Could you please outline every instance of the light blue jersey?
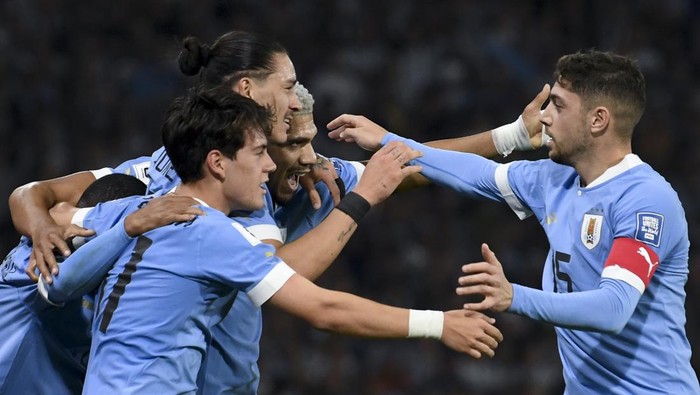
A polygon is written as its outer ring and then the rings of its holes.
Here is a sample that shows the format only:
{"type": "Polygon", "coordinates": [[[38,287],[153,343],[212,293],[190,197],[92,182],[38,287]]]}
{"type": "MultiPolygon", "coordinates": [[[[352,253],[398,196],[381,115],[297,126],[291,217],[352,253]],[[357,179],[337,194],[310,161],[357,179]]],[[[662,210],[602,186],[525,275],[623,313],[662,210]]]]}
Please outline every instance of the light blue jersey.
{"type": "MultiPolygon", "coordinates": [[[[197,381],[200,394],[217,394],[221,393],[238,394],[256,394],[260,378],[258,365],[259,353],[259,344],[262,332],[262,310],[254,305],[245,293],[241,293],[234,299],[230,314],[233,318],[213,327],[211,344],[207,353],[207,359],[197,381]]],[[[235,213],[231,216],[260,240],[271,239],[282,242],[282,235],[272,216],[273,204],[269,191],[265,195],[265,204],[263,208],[252,213],[235,213]]],[[[152,154],[149,172],[149,192],[168,192],[180,184],[180,179],[175,171],[165,150],[162,146],[152,154]]]]}
{"type": "MultiPolygon", "coordinates": [[[[52,306],[38,296],[37,284],[31,280],[25,272],[32,252],[32,244],[30,238],[22,237],[19,244],[7,256],[0,267],[0,338],[3,342],[0,346],[0,393],[67,394],[80,392],[82,388],[90,342],[89,327],[92,315],[92,300],[89,295],[84,298],[79,297],[61,306],[52,306]],[[26,380],[25,372],[30,369],[41,372],[41,380],[26,380]]],[[[144,157],[123,164],[115,168],[104,168],[93,172],[96,178],[113,173],[122,173],[138,177],[143,181],[145,177],[143,162],[148,158],[144,157]]],[[[63,257],[56,257],[59,262],[63,257]]]]}
{"type": "Polygon", "coordinates": [[[635,155],[630,154],[588,186],[582,188],[575,169],[548,160],[515,162],[503,165],[472,155],[434,149],[389,134],[383,143],[394,140],[404,141],[425,154],[415,161],[423,166],[423,174],[435,182],[471,195],[506,202],[521,219],[534,214],[544,229],[550,244],[550,250],[544,266],[541,291],[514,285],[513,304],[509,311],[556,325],[556,329],[567,394],[700,394],[697,377],[690,364],[691,349],[685,331],[685,286],[688,274],[688,231],[684,211],[676,193],[663,178],[635,155]]]}
{"type": "Polygon", "coordinates": [[[147,156],[143,156],[138,158],[126,161],[114,168],[110,168],[108,167],[92,171],[96,179],[98,179],[107,174],[125,174],[134,177],[138,179],[148,186],[150,183],[150,179],[148,175],[148,171],[150,166],[151,157],[147,156]]]}
{"type": "MultiPolygon", "coordinates": [[[[293,273],[274,253],[273,248],[258,241],[241,226],[220,212],[207,207],[201,207],[206,214],[192,221],[158,228],[127,242],[126,250],[117,241],[110,243],[121,252],[99,292],[92,330],[93,338],[84,392],[88,394],[119,393],[193,393],[197,390],[196,379],[211,337],[210,329],[226,315],[238,290],[245,292],[257,307],[275,293],[293,273]]],[[[108,236],[107,232],[80,249],[62,264],[65,276],[70,276],[70,267],[87,256],[104,253],[105,245],[98,247],[100,238],[108,236]],[[89,250],[94,245],[97,251],[89,250]]],[[[136,210],[147,198],[131,200],[128,205],[106,203],[99,206],[108,219],[111,207],[120,215],[136,210]]],[[[55,285],[60,288],[62,279],[58,276],[55,285]]],[[[119,222],[114,228],[124,232],[119,222]]]]}
{"type": "MultiPolygon", "coordinates": [[[[251,302],[245,294],[240,294],[235,300],[231,309],[230,318],[226,318],[219,324],[212,328],[212,342],[207,354],[207,360],[198,380],[200,389],[199,393],[207,394],[214,393],[247,394],[257,393],[260,378],[260,374],[257,362],[259,358],[259,344],[262,332],[262,311],[251,302]]],[[[317,188],[322,200],[322,206],[318,211],[312,208],[305,190],[300,189],[285,207],[276,208],[269,192],[265,195],[265,204],[263,208],[251,213],[234,213],[230,216],[260,240],[293,241],[300,237],[318,224],[332,211],[334,204],[327,186],[319,182],[317,188]]],[[[180,181],[163,146],[151,155],[148,171],[148,193],[162,193],[172,190],[180,181]]],[[[332,158],[332,162],[347,191],[352,190],[361,176],[365,166],[357,162],[350,162],[332,158]]],[[[133,166],[134,161],[125,162],[133,166]]]]}
{"type": "Polygon", "coordinates": [[[20,242],[5,258],[0,266],[0,394],[80,394],[84,378],[90,341],[88,334],[88,322],[83,314],[82,301],[78,299],[59,308],[46,302],[38,295],[36,283],[30,280],[25,272],[31,253],[31,241],[23,236],[20,242]],[[28,380],[27,372],[37,372],[37,378],[28,380]]]}
{"type": "MultiPolygon", "coordinates": [[[[259,385],[260,375],[257,363],[259,356],[259,344],[262,331],[262,310],[251,303],[249,299],[242,295],[236,299],[229,315],[219,324],[212,328],[212,344],[207,355],[206,370],[201,394],[255,394],[259,385]],[[235,316],[246,316],[240,321],[235,316]]],[[[234,218],[260,240],[271,239],[284,243],[292,241],[302,236],[323,221],[334,208],[334,202],[326,184],[320,183],[316,185],[323,205],[317,210],[312,208],[306,191],[301,187],[287,204],[274,210],[275,221],[271,217],[274,206],[270,194],[266,194],[265,207],[251,214],[234,218]]],[[[346,190],[351,191],[356,185],[364,169],[363,165],[357,162],[350,162],[332,158],[335,169],[346,190]]]]}

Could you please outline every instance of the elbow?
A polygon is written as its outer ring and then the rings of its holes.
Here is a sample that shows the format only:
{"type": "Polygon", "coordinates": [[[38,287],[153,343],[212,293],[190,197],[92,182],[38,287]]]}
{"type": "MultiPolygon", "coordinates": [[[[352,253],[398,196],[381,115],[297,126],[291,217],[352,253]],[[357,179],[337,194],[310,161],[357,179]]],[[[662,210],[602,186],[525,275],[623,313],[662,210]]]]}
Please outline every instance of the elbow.
{"type": "Polygon", "coordinates": [[[621,333],[626,327],[628,322],[631,315],[621,314],[611,314],[609,315],[604,315],[596,322],[592,328],[587,328],[590,330],[594,330],[603,333],[612,335],[616,335],[621,333]]]}
{"type": "Polygon", "coordinates": [[[628,321],[616,320],[612,320],[603,324],[598,330],[603,333],[612,335],[616,335],[622,332],[626,325],[628,321]]]}
{"type": "Polygon", "coordinates": [[[329,301],[325,301],[320,303],[318,307],[314,309],[310,317],[307,317],[307,321],[315,328],[327,332],[338,332],[342,330],[342,315],[340,307],[336,303],[329,301]]]}
{"type": "Polygon", "coordinates": [[[11,210],[21,202],[25,190],[31,187],[31,182],[30,184],[26,184],[18,187],[13,190],[8,199],[8,204],[11,210]]]}

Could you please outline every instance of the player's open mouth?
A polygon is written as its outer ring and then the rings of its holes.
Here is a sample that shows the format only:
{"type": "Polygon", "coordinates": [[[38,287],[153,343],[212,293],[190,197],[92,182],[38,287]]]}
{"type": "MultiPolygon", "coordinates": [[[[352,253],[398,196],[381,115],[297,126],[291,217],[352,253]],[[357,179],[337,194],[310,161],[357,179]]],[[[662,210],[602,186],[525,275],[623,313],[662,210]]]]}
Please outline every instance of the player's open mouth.
{"type": "Polygon", "coordinates": [[[299,179],[309,171],[307,170],[300,171],[298,170],[293,172],[288,173],[287,178],[288,183],[290,187],[292,190],[296,190],[298,188],[299,184],[299,179]]]}

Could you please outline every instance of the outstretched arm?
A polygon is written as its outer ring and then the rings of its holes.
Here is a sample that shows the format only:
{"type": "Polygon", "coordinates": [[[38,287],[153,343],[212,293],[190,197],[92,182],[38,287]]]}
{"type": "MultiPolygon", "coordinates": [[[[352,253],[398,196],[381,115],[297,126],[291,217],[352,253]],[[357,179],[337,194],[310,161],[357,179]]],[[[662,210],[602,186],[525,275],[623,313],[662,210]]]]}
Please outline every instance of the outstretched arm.
{"type": "Polygon", "coordinates": [[[349,335],[376,338],[395,338],[418,337],[437,339],[456,351],[465,353],[475,358],[494,355],[494,350],[503,337],[499,330],[493,326],[494,320],[484,315],[472,312],[454,311],[445,312],[410,310],[383,305],[351,294],[323,289],[298,275],[293,275],[287,281],[270,299],[271,303],[310,322],[315,328],[349,335]]]}
{"type": "MultiPolygon", "coordinates": [[[[548,97],[551,87],[547,84],[525,108],[519,118],[513,123],[496,128],[492,130],[469,136],[426,142],[423,146],[456,152],[476,154],[483,157],[490,158],[500,155],[506,156],[513,150],[527,150],[541,147],[546,139],[543,135],[543,126],[540,121],[540,109],[548,97]]],[[[388,141],[402,139],[397,136],[387,139],[388,131],[379,125],[362,116],[343,114],[330,122],[327,126],[330,131],[328,136],[338,141],[353,142],[368,150],[375,150],[388,141]]],[[[406,179],[398,189],[402,190],[427,185],[430,181],[426,174],[416,174],[406,179]]],[[[424,150],[415,144],[414,148],[424,150]]]]}
{"type": "Polygon", "coordinates": [[[548,292],[509,283],[504,274],[501,264],[487,245],[483,243],[482,248],[483,262],[468,264],[463,267],[464,276],[459,278],[460,287],[456,289],[458,295],[484,295],[483,302],[465,304],[464,308],[469,311],[493,310],[498,312],[505,311],[522,315],[543,322],[562,327],[585,330],[614,333],[620,333],[632,315],[641,296],[639,290],[623,281],[604,277],[597,289],[579,292],[563,293],[548,292]]]}

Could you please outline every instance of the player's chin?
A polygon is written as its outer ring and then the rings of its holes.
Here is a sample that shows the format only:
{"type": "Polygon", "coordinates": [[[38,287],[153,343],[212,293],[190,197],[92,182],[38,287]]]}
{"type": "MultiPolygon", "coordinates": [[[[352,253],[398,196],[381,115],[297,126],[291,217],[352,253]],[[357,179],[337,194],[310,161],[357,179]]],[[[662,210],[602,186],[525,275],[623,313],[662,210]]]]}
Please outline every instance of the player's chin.
{"type": "Polygon", "coordinates": [[[272,196],[275,203],[282,206],[286,205],[292,198],[297,190],[292,191],[288,189],[282,190],[283,188],[281,188],[273,192],[272,196]]]}

